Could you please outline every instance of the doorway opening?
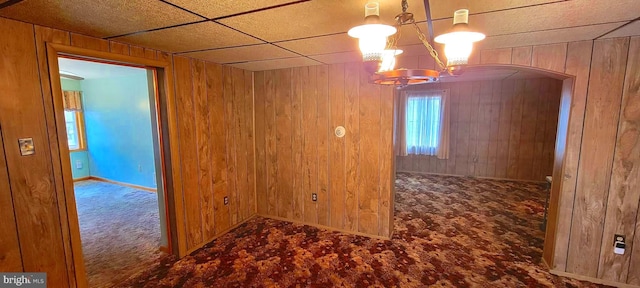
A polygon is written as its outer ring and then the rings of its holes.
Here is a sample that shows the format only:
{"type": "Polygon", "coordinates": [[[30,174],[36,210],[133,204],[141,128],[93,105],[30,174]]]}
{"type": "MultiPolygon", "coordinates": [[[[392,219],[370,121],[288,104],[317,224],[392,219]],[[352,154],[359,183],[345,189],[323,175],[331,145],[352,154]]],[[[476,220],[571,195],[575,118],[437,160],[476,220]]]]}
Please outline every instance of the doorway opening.
{"type": "MultiPolygon", "coordinates": [[[[439,83],[408,87],[398,92],[396,106],[396,153],[395,166],[397,170],[396,189],[399,206],[415,215],[424,215],[426,224],[442,229],[442,234],[453,242],[482,230],[478,243],[527,243],[513,250],[513,255],[527,255],[538,261],[542,258],[547,263],[552,263],[558,219],[558,205],[566,145],[573,79],[568,75],[533,68],[511,65],[478,65],[469,67],[461,77],[443,77],[439,83]],[[414,135],[437,137],[432,142],[414,135]],[[442,123],[448,124],[444,134],[438,125],[442,123]],[[438,150],[440,144],[449,148],[446,152],[438,150]],[[399,127],[403,120],[407,127],[399,127]],[[457,219],[454,226],[451,219],[457,219]],[[417,129],[424,132],[416,134],[417,129]]],[[[491,245],[481,245],[473,253],[488,255],[494,252],[491,245]]]]}
{"type": "Polygon", "coordinates": [[[73,181],[74,198],[77,212],[84,264],[89,287],[111,287],[153,264],[169,250],[168,211],[161,145],[156,73],[154,68],[130,66],[64,56],[59,56],[58,60],[67,140],[69,151],[68,155],[73,181]]]}

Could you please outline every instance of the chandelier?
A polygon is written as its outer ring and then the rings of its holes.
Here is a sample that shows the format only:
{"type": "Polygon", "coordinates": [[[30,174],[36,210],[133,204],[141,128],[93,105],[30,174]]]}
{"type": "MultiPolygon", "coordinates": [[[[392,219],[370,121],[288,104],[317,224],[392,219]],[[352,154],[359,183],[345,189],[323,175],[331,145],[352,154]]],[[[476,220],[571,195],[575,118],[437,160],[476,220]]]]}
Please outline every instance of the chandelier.
{"type": "Polygon", "coordinates": [[[416,23],[412,13],[407,12],[408,6],[407,0],[401,0],[402,12],[395,17],[395,25],[391,26],[380,23],[379,16],[379,2],[370,2],[365,5],[365,24],[353,28],[348,31],[348,35],[359,39],[359,45],[362,55],[365,68],[371,75],[372,83],[384,85],[393,85],[403,87],[407,85],[437,82],[442,72],[449,75],[458,75],[462,72],[462,68],[466,65],[473,48],[473,43],[484,39],[485,35],[481,33],[470,31],[468,25],[468,18],[469,10],[461,9],[454,12],[454,25],[448,33],[437,36],[434,41],[445,45],[445,54],[447,58],[447,66],[440,59],[438,53],[432,46],[416,23]],[[400,29],[404,24],[413,26],[419,39],[439,67],[440,71],[425,69],[413,69],[395,68],[395,57],[403,52],[396,47],[401,36],[400,29]]]}

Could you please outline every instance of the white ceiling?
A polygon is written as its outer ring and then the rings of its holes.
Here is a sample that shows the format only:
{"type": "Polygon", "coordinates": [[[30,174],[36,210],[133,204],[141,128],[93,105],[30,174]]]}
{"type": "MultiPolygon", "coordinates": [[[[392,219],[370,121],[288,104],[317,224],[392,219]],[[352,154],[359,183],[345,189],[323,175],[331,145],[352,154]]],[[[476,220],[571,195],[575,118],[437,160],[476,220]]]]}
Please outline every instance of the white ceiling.
{"type": "MultiPolygon", "coordinates": [[[[24,0],[0,9],[0,16],[106,39],[138,45],[255,71],[289,67],[359,61],[357,41],[345,34],[351,27],[362,24],[365,0],[123,0],[58,0],[54,1],[24,0]]],[[[640,35],[640,0],[428,0],[435,35],[443,33],[451,26],[453,11],[462,8],[470,9],[470,27],[486,34],[487,38],[479,44],[481,49],[514,47],[606,38],[640,35]]],[[[426,56],[426,48],[414,45],[421,44],[411,27],[402,27],[401,47],[426,56]]],[[[380,3],[381,21],[392,25],[394,16],[401,11],[400,0],[376,0],[380,3]]],[[[409,0],[409,12],[414,13],[419,26],[424,32],[428,32],[424,0],[409,0]]]]}
{"type": "Polygon", "coordinates": [[[146,75],[147,70],[143,68],[132,67],[128,66],[116,65],[71,59],[61,57],[58,58],[59,64],[59,69],[63,74],[63,71],[70,72],[78,76],[88,79],[113,78],[114,77],[128,77],[133,76],[146,75]]]}

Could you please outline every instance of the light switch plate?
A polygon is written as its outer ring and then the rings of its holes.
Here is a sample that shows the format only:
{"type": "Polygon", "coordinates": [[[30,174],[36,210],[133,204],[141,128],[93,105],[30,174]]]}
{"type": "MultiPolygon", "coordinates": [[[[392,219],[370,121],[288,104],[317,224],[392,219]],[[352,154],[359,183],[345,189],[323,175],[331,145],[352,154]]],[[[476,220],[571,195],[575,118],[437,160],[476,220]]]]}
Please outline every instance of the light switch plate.
{"type": "Polygon", "coordinates": [[[35,154],[35,148],[33,140],[33,138],[22,138],[18,139],[19,144],[20,152],[22,156],[26,156],[35,154]]]}

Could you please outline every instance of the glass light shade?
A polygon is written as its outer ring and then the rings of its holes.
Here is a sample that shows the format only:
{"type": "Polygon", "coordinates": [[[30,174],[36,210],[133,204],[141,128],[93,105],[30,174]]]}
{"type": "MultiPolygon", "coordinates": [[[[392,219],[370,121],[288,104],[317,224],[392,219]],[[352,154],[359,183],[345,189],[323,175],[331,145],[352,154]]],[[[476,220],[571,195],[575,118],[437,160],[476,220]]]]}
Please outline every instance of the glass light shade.
{"type": "Polygon", "coordinates": [[[396,28],[388,25],[380,24],[366,24],[351,28],[348,32],[349,36],[359,39],[359,46],[363,56],[363,61],[376,61],[382,59],[382,54],[386,46],[387,37],[396,33],[396,28]]]}
{"type": "Polygon", "coordinates": [[[447,66],[453,66],[464,65],[468,63],[468,59],[473,49],[473,42],[479,41],[485,38],[484,34],[476,32],[462,31],[457,31],[438,36],[433,41],[444,44],[445,44],[445,54],[447,58],[447,66]]]}
{"type": "Polygon", "coordinates": [[[396,61],[395,55],[396,56],[400,54],[404,52],[403,51],[398,49],[394,50],[384,50],[382,54],[382,59],[378,72],[382,72],[394,70],[396,61]]]}

